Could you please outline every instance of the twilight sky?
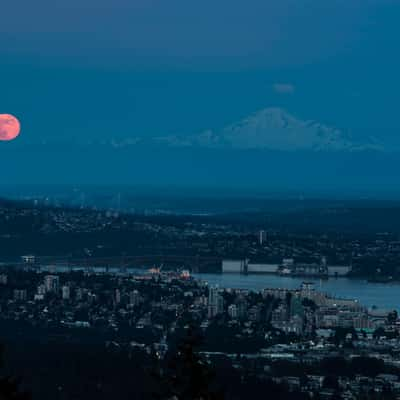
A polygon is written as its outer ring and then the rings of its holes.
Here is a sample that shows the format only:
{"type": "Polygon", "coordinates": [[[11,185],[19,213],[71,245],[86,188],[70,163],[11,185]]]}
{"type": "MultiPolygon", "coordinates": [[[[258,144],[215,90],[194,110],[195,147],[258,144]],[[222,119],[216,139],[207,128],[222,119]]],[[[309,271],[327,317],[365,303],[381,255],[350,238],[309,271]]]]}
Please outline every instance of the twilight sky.
{"type": "Polygon", "coordinates": [[[15,0],[2,4],[0,31],[0,113],[14,113],[22,122],[22,132],[17,141],[18,145],[80,138],[86,141],[169,135],[190,135],[209,129],[218,130],[259,110],[270,107],[280,107],[300,119],[312,119],[350,133],[361,141],[373,136],[387,147],[400,146],[400,24],[400,0],[251,0],[247,1],[229,0],[68,0],[15,0]]]}
{"type": "Polygon", "coordinates": [[[400,101],[400,25],[400,0],[339,0],[331,1],[309,0],[196,1],[180,0],[161,1],[153,0],[21,0],[4,3],[0,29],[0,61],[1,84],[0,113],[17,113],[25,126],[20,141],[67,137],[105,137],[173,133],[186,134],[209,128],[218,128],[265,107],[280,106],[304,118],[311,118],[351,131],[357,135],[373,135],[389,141],[396,141],[400,131],[398,112],[400,101]]]}

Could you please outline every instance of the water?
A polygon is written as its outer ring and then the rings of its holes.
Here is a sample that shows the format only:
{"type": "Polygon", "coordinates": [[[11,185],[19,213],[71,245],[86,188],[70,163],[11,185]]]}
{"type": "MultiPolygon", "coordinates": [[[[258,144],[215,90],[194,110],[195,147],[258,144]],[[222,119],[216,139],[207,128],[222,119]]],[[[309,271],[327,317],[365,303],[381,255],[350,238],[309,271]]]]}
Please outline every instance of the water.
{"type": "Polygon", "coordinates": [[[267,288],[277,288],[298,289],[304,281],[315,283],[315,289],[329,294],[336,297],[356,299],[363,305],[370,307],[376,306],[381,309],[391,310],[395,309],[400,312],[400,284],[395,284],[369,283],[365,280],[340,278],[336,279],[323,280],[306,278],[300,278],[284,277],[276,275],[252,275],[228,274],[195,274],[195,277],[206,281],[211,285],[218,285],[222,288],[238,288],[258,291],[267,288]]]}

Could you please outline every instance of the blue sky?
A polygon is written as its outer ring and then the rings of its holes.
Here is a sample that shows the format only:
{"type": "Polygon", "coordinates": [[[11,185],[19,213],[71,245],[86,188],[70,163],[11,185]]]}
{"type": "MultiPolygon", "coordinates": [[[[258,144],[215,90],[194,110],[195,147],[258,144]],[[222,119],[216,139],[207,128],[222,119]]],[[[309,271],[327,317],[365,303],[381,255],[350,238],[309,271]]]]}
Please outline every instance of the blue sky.
{"type": "Polygon", "coordinates": [[[397,115],[400,102],[400,42],[400,2],[387,0],[339,0],[335,1],[303,0],[204,1],[199,2],[178,0],[164,1],[101,0],[39,1],[20,0],[2,5],[2,21],[0,27],[0,59],[1,85],[0,112],[17,114],[22,121],[24,129],[20,141],[77,137],[111,137],[179,133],[193,133],[203,129],[220,127],[267,106],[281,106],[302,117],[315,119],[351,131],[358,136],[373,135],[388,142],[396,142],[400,127],[397,115]],[[288,84],[294,89],[289,93],[276,93],[274,84],[288,84]]]}

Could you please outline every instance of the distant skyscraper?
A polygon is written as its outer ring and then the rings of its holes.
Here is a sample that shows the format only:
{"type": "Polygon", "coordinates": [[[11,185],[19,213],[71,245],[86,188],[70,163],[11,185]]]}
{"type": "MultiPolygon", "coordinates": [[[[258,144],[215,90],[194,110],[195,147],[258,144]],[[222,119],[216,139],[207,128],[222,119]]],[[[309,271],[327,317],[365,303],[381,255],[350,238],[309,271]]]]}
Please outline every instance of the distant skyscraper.
{"type": "Polygon", "coordinates": [[[211,305],[215,305],[216,303],[216,299],[219,293],[219,289],[218,286],[214,286],[216,287],[210,287],[209,289],[208,304],[211,305]]]}
{"type": "Polygon", "coordinates": [[[217,299],[216,313],[219,314],[223,313],[224,309],[224,300],[222,296],[223,295],[218,294],[217,299]]]}
{"type": "Polygon", "coordinates": [[[266,243],[267,241],[267,232],[264,230],[260,230],[259,233],[259,244],[262,245],[266,243]]]}
{"type": "Polygon", "coordinates": [[[219,293],[219,289],[216,285],[216,287],[212,287],[209,289],[208,308],[208,318],[212,318],[219,314],[223,312],[224,303],[223,302],[223,298],[219,293]]]}
{"type": "Polygon", "coordinates": [[[115,292],[115,303],[118,304],[121,302],[121,293],[119,289],[116,289],[115,292]]]}

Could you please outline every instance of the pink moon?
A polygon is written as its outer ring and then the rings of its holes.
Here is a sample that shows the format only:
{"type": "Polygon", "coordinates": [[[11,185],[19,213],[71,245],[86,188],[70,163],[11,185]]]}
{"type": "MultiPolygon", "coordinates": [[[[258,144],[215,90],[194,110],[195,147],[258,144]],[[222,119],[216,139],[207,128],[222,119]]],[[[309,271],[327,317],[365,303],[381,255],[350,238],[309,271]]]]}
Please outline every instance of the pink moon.
{"type": "Polygon", "coordinates": [[[9,141],[13,140],[19,135],[20,131],[20,123],[17,118],[12,115],[8,114],[0,114],[0,141],[9,141]]]}

